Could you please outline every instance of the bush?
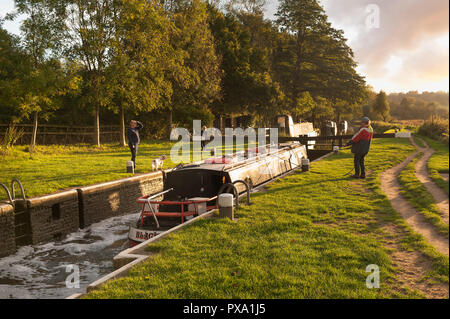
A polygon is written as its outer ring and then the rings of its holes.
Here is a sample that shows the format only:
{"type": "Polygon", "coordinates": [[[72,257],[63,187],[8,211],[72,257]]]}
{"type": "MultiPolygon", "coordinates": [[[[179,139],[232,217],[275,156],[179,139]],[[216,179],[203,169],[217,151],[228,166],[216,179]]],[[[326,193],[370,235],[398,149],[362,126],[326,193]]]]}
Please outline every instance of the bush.
{"type": "Polygon", "coordinates": [[[371,124],[374,130],[374,133],[380,134],[384,133],[389,130],[395,130],[395,129],[399,130],[399,131],[403,129],[403,125],[399,124],[386,122],[380,121],[372,121],[372,123],[371,124]]]}
{"type": "Polygon", "coordinates": [[[0,155],[5,155],[9,154],[9,152],[12,146],[22,137],[24,133],[23,130],[18,130],[13,123],[6,130],[4,134],[3,138],[0,138],[0,155]]]}
{"type": "Polygon", "coordinates": [[[449,142],[449,119],[436,118],[438,119],[432,119],[425,122],[419,129],[419,134],[426,136],[435,140],[439,140],[444,142],[448,144],[449,142]]]}

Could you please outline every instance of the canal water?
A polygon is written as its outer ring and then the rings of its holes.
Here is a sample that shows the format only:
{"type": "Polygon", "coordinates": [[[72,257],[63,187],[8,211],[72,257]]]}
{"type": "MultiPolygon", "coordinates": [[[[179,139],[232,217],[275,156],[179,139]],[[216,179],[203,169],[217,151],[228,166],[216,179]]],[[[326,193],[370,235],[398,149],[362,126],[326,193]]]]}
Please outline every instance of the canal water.
{"type": "Polygon", "coordinates": [[[85,292],[88,285],[113,270],[112,258],[121,251],[128,248],[128,242],[127,238],[129,225],[137,220],[139,213],[111,218],[92,225],[87,228],[71,234],[61,241],[32,246],[21,247],[15,254],[0,259],[0,299],[25,298],[34,298],[45,299],[64,298],[76,293],[85,292]],[[79,271],[79,288],[75,287],[67,288],[66,280],[70,286],[74,286],[74,271],[77,267],[79,271]]]}

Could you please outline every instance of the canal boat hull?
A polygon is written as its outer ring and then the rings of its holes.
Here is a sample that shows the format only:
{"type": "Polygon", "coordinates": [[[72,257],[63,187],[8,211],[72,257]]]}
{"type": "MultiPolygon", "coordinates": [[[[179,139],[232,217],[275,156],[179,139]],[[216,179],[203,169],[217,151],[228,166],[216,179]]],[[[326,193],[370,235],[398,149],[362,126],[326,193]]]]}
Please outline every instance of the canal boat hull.
{"type": "Polygon", "coordinates": [[[164,174],[164,192],[151,196],[145,196],[138,199],[138,203],[142,204],[141,214],[136,224],[130,226],[129,239],[132,246],[154,237],[196,216],[216,208],[216,199],[220,191],[232,191],[225,185],[233,185],[239,194],[265,183],[283,174],[301,167],[302,158],[307,158],[307,150],[305,146],[297,143],[281,144],[278,149],[271,149],[267,147],[252,149],[240,154],[233,154],[231,162],[228,154],[223,161],[206,160],[200,163],[180,166],[164,174]]]}

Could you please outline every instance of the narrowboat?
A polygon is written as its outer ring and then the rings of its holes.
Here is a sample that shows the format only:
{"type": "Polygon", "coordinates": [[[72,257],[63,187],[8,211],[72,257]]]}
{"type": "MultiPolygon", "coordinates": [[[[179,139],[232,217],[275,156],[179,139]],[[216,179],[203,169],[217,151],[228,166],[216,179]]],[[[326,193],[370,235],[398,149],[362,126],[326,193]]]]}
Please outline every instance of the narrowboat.
{"type": "Polygon", "coordinates": [[[136,223],[130,226],[129,237],[131,246],[141,243],[163,232],[196,216],[203,214],[216,208],[216,201],[219,194],[223,192],[234,192],[236,203],[240,193],[247,192],[247,200],[251,189],[267,182],[283,174],[300,167],[303,159],[307,159],[307,150],[305,146],[297,143],[279,144],[277,149],[273,149],[268,145],[233,154],[210,158],[194,164],[180,165],[164,173],[164,191],[154,195],[141,197],[136,200],[142,207],[140,216],[136,223]]]}

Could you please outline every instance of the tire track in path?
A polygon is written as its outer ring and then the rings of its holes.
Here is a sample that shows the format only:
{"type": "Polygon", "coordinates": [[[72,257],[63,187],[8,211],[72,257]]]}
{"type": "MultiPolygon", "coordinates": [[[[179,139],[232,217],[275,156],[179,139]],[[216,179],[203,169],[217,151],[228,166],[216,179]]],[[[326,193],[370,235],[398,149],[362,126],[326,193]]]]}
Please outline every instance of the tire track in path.
{"type": "Polygon", "coordinates": [[[433,197],[442,215],[442,220],[447,224],[449,224],[449,199],[447,193],[432,181],[429,175],[427,164],[429,159],[436,151],[430,148],[426,142],[422,140],[425,147],[423,148],[419,147],[411,138],[411,142],[419,151],[425,153],[417,162],[415,166],[415,175],[433,197]]]}
{"type": "Polygon", "coordinates": [[[417,151],[410,155],[401,163],[381,173],[380,176],[381,189],[386,195],[391,203],[392,207],[399,213],[412,228],[416,232],[422,235],[428,243],[435,247],[437,251],[449,257],[449,243],[448,238],[443,237],[433,226],[428,223],[425,219],[400,193],[400,186],[398,182],[397,177],[401,170],[403,169],[415,158],[419,151],[417,151]]]}

